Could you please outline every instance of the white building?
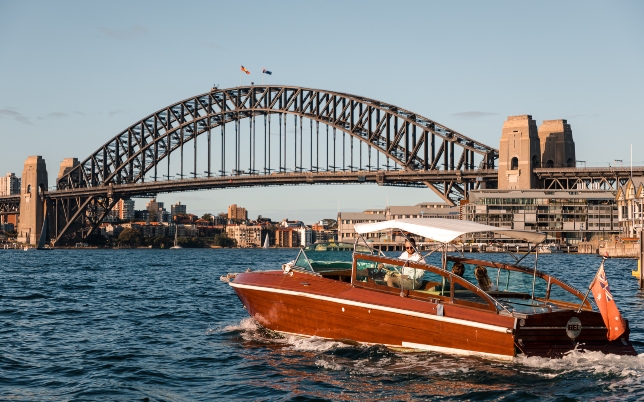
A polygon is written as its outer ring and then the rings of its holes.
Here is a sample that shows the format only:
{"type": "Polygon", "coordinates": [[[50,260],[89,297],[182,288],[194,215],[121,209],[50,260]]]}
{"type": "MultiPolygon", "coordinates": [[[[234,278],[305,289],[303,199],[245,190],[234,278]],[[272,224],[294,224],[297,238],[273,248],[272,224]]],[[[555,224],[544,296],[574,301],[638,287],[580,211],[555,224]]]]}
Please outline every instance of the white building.
{"type": "Polygon", "coordinates": [[[619,188],[615,198],[617,204],[618,214],[618,220],[622,236],[634,237],[638,236],[644,225],[644,179],[640,178],[629,179],[626,184],[619,188]]]}
{"type": "MultiPolygon", "coordinates": [[[[338,229],[338,241],[354,242],[356,236],[354,224],[358,223],[371,223],[385,221],[385,214],[378,214],[359,212],[339,212],[337,221],[338,229]]],[[[366,237],[379,237],[379,233],[370,233],[363,235],[366,237]]]]}
{"type": "Polygon", "coordinates": [[[0,196],[3,196],[16,194],[20,194],[21,179],[18,177],[16,177],[14,173],[7,173],[4,177],[0,177],[0,196]]]}
{"type": "Polygon", "coordinates": [[[262,242],[261,235],[261,226],[257,226],[242,224],[238,225],[229,225],[226,230],[228,237],[235,239],[238,247],[260,247],[262,242]]]}
{"type": "Polygon", "coordinates": [[[300,245],[304,247],[313,244],[313,230],[309,227],[303,226],[296,230],[298,230],[300,237],[300,245]]]}
{"type": "Polygon", "coordinates": [[[426,202],[411,206],[390,206],[385,209],[385,219],[388,220],[410,218],[435,218],[456,219],[460,219],[460,207],[450,205],[446,203],[436,202],[426,202]]]}

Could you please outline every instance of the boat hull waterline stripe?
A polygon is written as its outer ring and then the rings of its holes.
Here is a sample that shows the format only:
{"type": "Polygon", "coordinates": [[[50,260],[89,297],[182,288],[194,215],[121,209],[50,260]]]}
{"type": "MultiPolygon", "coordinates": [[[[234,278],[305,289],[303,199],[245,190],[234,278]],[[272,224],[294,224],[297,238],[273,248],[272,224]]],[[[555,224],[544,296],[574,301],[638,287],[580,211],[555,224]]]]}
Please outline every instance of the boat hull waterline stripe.
{"type": "Polygon", "coordinates": [[[515,356],[497,354],[482,352],[451,348],[437,346],[431,345],[421,344],[406,342],[402,342],[402,346],[409,348],[429,351],[447,354],[463,355],[470,356],[475,356],[489,358],[494,359],[498,359],[506,361],[512,361],[515,356]]]}
{"type": "Polygon", "coordinates": [[[389,307],[343,299],[300,292],[273,288],[261,287],[252,285],[238,284],[230,281],[230,286],[239,288],[283,294],[304,297],[358,307],[400,314],[460,325],[478,328],[503,333],[511,333],[512,329],[504,327],[481,323],[478,323],[465,320],[429,314],[389,307]]]}
{"type": "MultiPolygon", "coordinates": [[[[390,348],[401,348],[436,352],[446,354],[481,357],[499,360],[508,361],[514,360],[514,356],[497,354],[460,349],[421,344],[406,342],[402,342],[402,345],[384,344],[383,345],[390,348]]],[[[306,338],[310,339],[314,337],[330,341],[338,341],[338,339],[316,336],[312,336],[276,330],[274,332],[284,335],[306,338]]],[[[359,342],[360,344],[370,346],[375,345],[376,344],[365,342],[359,342]]]]}

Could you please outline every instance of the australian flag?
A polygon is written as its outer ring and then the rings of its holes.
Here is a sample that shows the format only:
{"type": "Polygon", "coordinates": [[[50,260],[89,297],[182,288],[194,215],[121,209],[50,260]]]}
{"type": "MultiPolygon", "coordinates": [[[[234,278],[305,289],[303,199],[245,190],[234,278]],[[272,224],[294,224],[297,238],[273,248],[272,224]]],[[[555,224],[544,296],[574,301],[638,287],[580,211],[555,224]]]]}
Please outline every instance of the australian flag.
{"type": "Polygon", "coordinates": [[[263,75],[264,74],[272,75],[272,72],[264,68],[262,70],[263,75]]]}
{"type": "Polygon", "coordinates": [[[592,292],[603,319],[608,330],[607,337],[609,341],[617,340],[625,331],[625,323],[617,307],[609,286],[604,269],[604,262],[602,262],[592,287],[592,292]]]}

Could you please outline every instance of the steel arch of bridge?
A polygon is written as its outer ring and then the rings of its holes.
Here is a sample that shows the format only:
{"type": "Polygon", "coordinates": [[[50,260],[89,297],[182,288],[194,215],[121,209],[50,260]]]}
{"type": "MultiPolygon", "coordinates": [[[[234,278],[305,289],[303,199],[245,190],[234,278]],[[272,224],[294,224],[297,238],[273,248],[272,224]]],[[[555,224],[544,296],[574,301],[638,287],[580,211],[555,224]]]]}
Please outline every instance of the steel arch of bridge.
{"type": "MultiPolygon", "coordinates": [[[[58,180],[58,189],[99,186],[142,182],[150,171],[157,180],[161,161],[175,151],[204,133],[208,133],[210,151],[210,132],[220,125],[252,117],[273,114],[288,114],[322,123],[348,134],[391,159],[404,170],[441,170],[456,171],[474,169],[474,153],[483,156],[480,168],[494,168],[494,160],[498,158],[498,151],[422,116],[390,104],[363,97],[335,92],[287,86],[251,86],[216,90],[175,103],[152,114],[129,127],[106,143],[76,167],[58,180]],[[461,158],[455,159],[455,147],[461,148],[461,158]]],[[[455,180],[424,183],[446,201],[453,202],[464,197],[467,191],[455,180]]],[[[246,172],[241,170],[238,156],[233,174],[264,174],[276,169],[258,172],[251,168],[246,172]]],[[[206,173],[212,174],[210,159],[206,173]]]]}
{"type": "MultiPolygon", "coordinates": [[[[267,85],[217,89],[170,105],[137,122],[111,139],[91,155],[57,180],[57,192],[50,194],[51,210],[55,219],[51,227],[53,244],[65,235],[80,231],[83,237],[89,235],[120,198],[141,193],[140,188],[149,189],[150,193],[187,189],[308,183],[339,183],[356,181],[400,185],[426,185],[450,204],[467,196],[467,191],[496,176],[493,168],[498,151],[431,120],[396,106],[368,98],[336,92],[290,86],[267,85]],[[241,119],[252,119],[251,128],[257,116],[268,116],[270,129],[270,116],[278,114],[280,131],[284,125],[284,161],[281,147],[278,161],[264,158],[264,170],[255,169],[254,149],[248,170],[242,170],[240,153],[241,119]],[[354,138],[367,145],[369,161],[365,175],[356,175],[363,165],[361,158],[360,166],[336,166],[335,158],[336,146],[333,142],[334,162],[330,167],[328,160],[329,138],[327,133],[327,169],[313,165],[312,120],[319,134],[319,122],[349,135],[352,153],[354,138]],[[191,140],[194,145],[194,180],[158,180],[164,158],[170,175],[170,158],[173,151],[181,154],[181,178],[183,178],[183,150],[191,140]],[[297,118],[300,120],[299,164],[287,176],[286,157],[286,116],[293,116],[296,134],[289,140],[295,143],[295,163],[298,156],[297,118]],[[212,130],[221,126],[221,175],[231,179],[223,181],[211,170],[212,130]],[[212,180],[197,179],[197,137],[206,134],[208,155],[207,177],[212,180]],[[302,119],[311,119],[311,149],[302,149],[302,119]],[[226,148],[235,146],[232,174],[226,176],[226,148]],[[379,164],[373,169],[371,158],[371,149],[376,150],[376,161],[381,155],[388,161],[384,167],[379,164]],[[225,131],[227,123],[235,123],[235,142],[231,144],[225,131]],[[310,170],[302,167],[302,157],[305,151],[311,155],[310,170]],[[400,169],[397,174],[388,170],[397,165],[400,169]],[[475,167],[475,154],[479,155],[480,163],[475,167]],[[283,180],[275,179],[276,174],[285,176],[283,180]],[[350,170],[346,175],[336,170],[350,170]],[[458,148],[461,152],[460,157],[454,154],[458,148]],[[329,172],[341,173],[334,177],[329,172]]],[[[347,146],[343,138],[342,147],[347,146]]]]}

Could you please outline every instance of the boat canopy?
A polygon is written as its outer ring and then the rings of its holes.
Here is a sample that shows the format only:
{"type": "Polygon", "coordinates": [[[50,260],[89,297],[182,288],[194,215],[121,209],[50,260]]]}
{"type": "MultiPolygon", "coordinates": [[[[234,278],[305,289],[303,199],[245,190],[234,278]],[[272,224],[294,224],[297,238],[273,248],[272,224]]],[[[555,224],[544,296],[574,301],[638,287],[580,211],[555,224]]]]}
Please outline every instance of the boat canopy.
{"type": "Polygon", "coordinates": [[[475,222],[452,219],[436,218],[407,218],[405,219],[397,219],[373,223],[358,223],[354,225],[355,231],[360,234],[376,232],[392,229],[396,229],[408,232],[440,242],[447,243],[465,234],[485,232],[494,232],[511,238],[523,240],[535,243],[540,243],[546,238],[546,234],[534,231],[518,230],[509,229],[481,224],[475,222]]]}

